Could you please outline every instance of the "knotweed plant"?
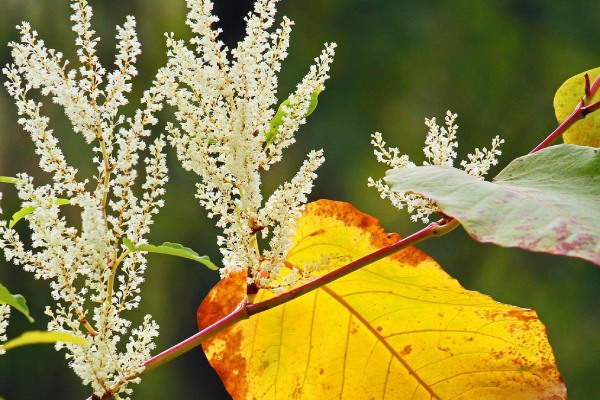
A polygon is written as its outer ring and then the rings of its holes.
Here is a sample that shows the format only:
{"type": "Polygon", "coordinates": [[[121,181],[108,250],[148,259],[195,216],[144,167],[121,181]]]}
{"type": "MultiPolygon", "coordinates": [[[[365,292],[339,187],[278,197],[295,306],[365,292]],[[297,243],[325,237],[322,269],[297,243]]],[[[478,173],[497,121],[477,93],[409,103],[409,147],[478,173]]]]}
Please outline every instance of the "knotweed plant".
{"type": "MultiPolygon", "coordinates": [[[[455,150],[458,146],[456,139],[458,127],[455,123],[457,115],[448,111],[445,117],[445,126],[439,126],[435,118],[425,120],[425,124],[429,129],[425,142],[424,153],[427,159],[422,165],[433,165],[453,167],[457,154],[455,150]]],[[[420,220],[424,223],[429,222],[429,216],[439,211],[435,203],[416,194],[393,191],[382,179],[376,180],[370,177],[368,181],[368,186],[377,188],[382,199],[388,198],[394,206],[399,209],[406,207],[409,213],[416,213],[410,217],[415,222],[420,220]]],[[[468,154],[468,160],[461,161],[460,166],[470,175],[482,179],[493,165],[496,165],[498,161],[496,157],[502,154],[498,147],[505,141],[497,136],[492,141],[491,149],[475,149],[474,154],[468,154]]],[[[387,148],[381,133],[377,132],[372,135],[372,144],[375,148],[374,153],[378,161],[385,164],[393,169],[400,169],[416,167],[414,163],[410,161],[408,155],[401,155],[399,148],[387,148]]]]}
{"type": "Polygon", "coordinates": [[[278,73],[287,54],[292,22],[284,16],[278,28],[274,29],[277,0],[257,0],[253,11],[246,18],[246,37],[233,49],[228,49],[218,38],[220,30],[211,27],[219,19],[212,14],[213,2],[206,0],[187,0],[189,11],[186,21],[194,35],[190,41],[191,51],[183,41],[168,35],[169,58],[165,73],[176,79],[167,101],[176,108],[175,115],[178,124],[168,124],[171,141],[184,168],[199,175],[197,197],[225,234],[217,239],[223,256],[222,276],[241,271],[248,271],[248,284],[279,291],[308,277],[310,268],[296,269],[284,277],[280,273],[289,251],[296,218],[300,215],[316,176],[315,171],[324,161],[322,150],[312,151],[291,181],[283,184],[263,203],[261,188],[261,174],[281,159],[283,150],[295,142],[294,134],[314,107],[317,95],[323,90],[336,44],[325,44],[325,48],[289,98],[281,104],[276,114],[278,73]],[[269,242],[266,249],[259,248],[257,234],[269,242]]]}
{"type": "MultiPolygon", "coordinates": [[[[48,280],[55,303],[46,307],[49,331],[68,333],[80,338],[84,344],[58,342],[57,349],[65,349],[69,364],[85,385],[90,385],[96,398],[126,398],[131,389],[126,385],[141,372],[154,347],[153,340],[159,334],[157,325],[148,314],[136,328],[125,314],[140,304],[140,289],[146,267],[145,256],[122,245],[125,238],[136,244],[143,244],[154,216],[163,204],[162,196],[167,172],[163,151],[164,141],[159,137],[148,147],[145,142],[150,134],[148,127],[156,123],[153,114],[161,108],[162,95],[154,88],[147,91],[142,100],[143,108],[136,111],[132,117],[127,117],[120,112],[128,102],[132,78],[137,75],[135,63],[140,51],[133,18],[129,16],[123,26],[117,28],[117,51],[114,71],[108,72],[100,63],[96,51],[99,40],[90,24],[92,10],[86,0],[73,0],[71,4],[79,67],[72,67],[60,52],[48,48],[27,22],[19,25],[20,41],[11,43],[13,63],[3,68],[6,88],[16,103],[22,127],[30,135],[40,159],[39,167],[51,176],[51,183],[37,184],[30,175],[21,172],[14,181],[23,208],[20,213],[29,224],[31,239],[23,240],[14,228],[5,221],[0,223],[0,245],[7,259],[29,271],[38,279],[48,280]],[[86,179],[78,178],[78,170],[67,162],[39,99],[41,95],[63,108],[75,134],[81,135],[93,149],[97,174],[86,179]],[[142,152],[146,150],[145,177],[138,194],[133,194],[139,173],[135,170],[142,152]],[[68,220],[64,217],[67,210],[78,215],[68,220]]],[[[0,335],[4,334],[6,310],[0,309],[0,335]]],[[[157,86],[166,78],[157,77],[157,86]]]]}

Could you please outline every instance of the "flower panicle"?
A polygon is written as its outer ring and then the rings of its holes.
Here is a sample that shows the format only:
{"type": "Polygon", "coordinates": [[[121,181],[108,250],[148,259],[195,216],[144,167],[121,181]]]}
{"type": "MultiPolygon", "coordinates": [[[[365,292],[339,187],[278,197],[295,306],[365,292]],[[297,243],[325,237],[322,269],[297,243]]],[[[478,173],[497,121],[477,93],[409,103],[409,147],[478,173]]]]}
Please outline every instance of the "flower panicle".
{"type": "Polygon", "coordinates": [[[35,146],[41,169],[51,176],[51,183],[38,185],[27,173],[19,174],[15,186],[22,206],[33,210],[24,217],[32,232],[30,244],[4,221],[0,222],[0,244],[6,259],[32,273],[35,278],[48,280],[54,304],[46,308],[49,331],[68,332],[85,340],[86,345],[62,343],[56,347],[65,350],[69,364],[85,385],[89,385],[98,398],[110,394],[125,400],[131,390],[127,384],[138,381],[136,377],[149,357],[159,328],[149,315],[137,329],[127,317],[126,311],[139,307],[146,263],[145,256],[138,252],[130,253],[122,243],[124,238],[143,244],[154,216],[163,205],[164,186],[167,180],[164,138],[158,137],[147,147],[151,126],[158,123],[154,115],[162,109],[166,91],[172,80],[168,75],[158,74],[151,88],[144,93],[141,107],[130,118],[122,113],[132,89],[131,81],[137,74],[136,63],[141,50],[132,16],[116,31],[117,45],[114,69],[107,72],[97,55],[98,38],[91,25],[92,9],[86,0],[71,0],[72,21],[79,67],[72,67],[60,52],[48,48],[27,22],[18,26],[21,40],[11,43],[13,61],[2,70],[6,77],[5,87],[14,99],[23,129],[29,134],[35,146]],[[80,135],[93,147],[97,175],[79,180],[77,168],[69,164],[50,125],[50,119],[43,114],[42,103],[30,98],[34,90],[64,109],[74,133],[80,135]],[[137,169],[141,159],[145,165],[145,178],[140,185],[137,169]],[[75,222],[65,217],[65,207],[81,216],[75,222]]]}
{"type": "MultiPolygon", "coordinates": [[[[425,124],[429,129],[425,142],[424,152],[426,159],[422,165],[433,165],[453,167],[457,155],[456,150],[458,143],[456,139],[458,128],[456,124],[457,114],[448,111],[444,119],[445,126],[438,125],[436,118],[425,119],[425,124]]],[[[382,199],[389,199],[393,206],[399,209],[406,208],[411,215],[411,220],[427,223],[431,214],[437,213],[439,209],[434,202],[417,194],[398,192],[393,190],[381,179],[376,180],[369,176],[368,186],[373,187],[379,192],[382,199]]],[[[497,136],[492,141],[491,149],[477,149],[471,154],[467,155],[468,160],[461,161],[460,165],[466,173],[481,180],[487,174],[490,168],[498,163],[497,157],[502,154],[498,147],[505,141],[497,136]]],[[[378,161],[394,169],[412,168],[416,166],[407,155],[402,155],[398,148],[387,147],[381,133],[377,132],[372,135],[371,143],[374,147],[374,153],[378,161]]]]}
{"type": "Polygon", "coordinates": [[[293,23],[284,16],[278,26],[275,20],[277,0],[258,0],[246,19],[246,37],[230,50],[218,38],[220,31],[211,27],[218,19],[212,14],[213,2],[208,1],[190,1],[187,22],[194,35],[189,42],[194,47],[190,50],[184,41],[175,39],[173,34],[167,34],[169,57],[165,72],[175,80],[170,87],[167,102],[174,106],[177,123],[167,125],[171,142],[184,168],[199,175],[197,198],[224,233],[217,239],[223,256],[222,277],[243,270],[263,288],[274,285],[289,249],[295,219],[303,208],[316,176],[316,170],[323,161],[322,151],[313,151],[291,182],[281,185],[264,204],[261,189],[261,174],[281,159],[283,150],[295,142],[294,134],[305,121],[315,94],[324,90],[336,44],[327,44],[308,72],[276,113],[278,74],[286,57],[293,23]],[[258,231],[269,242],[269,248],[263,251],[257,239],[258,231]],[[280,120],[274,124],[276,114],[280,120]]]}

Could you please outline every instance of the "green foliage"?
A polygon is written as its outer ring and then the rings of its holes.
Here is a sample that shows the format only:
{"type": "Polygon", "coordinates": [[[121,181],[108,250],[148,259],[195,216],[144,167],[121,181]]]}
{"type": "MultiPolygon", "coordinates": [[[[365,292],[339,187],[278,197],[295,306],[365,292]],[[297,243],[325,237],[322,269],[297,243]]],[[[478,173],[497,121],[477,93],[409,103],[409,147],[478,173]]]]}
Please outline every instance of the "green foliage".
{"type": "Polygon", "coordinates": [[[586,146],[559,145],[516,159],[495,178],[493,183],[480,180],[452,167],[428,166],[389,171],[386,180],[394,190],[420,194],[435,201],[442,212],[457,219],[475,240],[537,251],[583,258],[600,265],[600,201],[600,151],[586,146]]]}
{"type": "Polygon", "coordinates": [[[15,184],[17,183],[17,179],[15,178],[4,176],[0,176],[0,182],[4,183],[15,184]]]}
{"type": "Polygon", "coordinates": [[[147,244],[139,245],[134,245],[129,238],[123,238],[123,244],[132,252],[141,251],[145,252],[162,254],[175,256],[190,259],[203,264],[207,267],[213,270],[218,270],[218,268],[215,264],[211,262],[208,256],[201,256],[193,250],[177,243],[166,242],[159,246],[147,244]]]}
{"type": "MultiPolygon", "coordinates": [[[[35,209],[35,207],[25,207],[14,213],[9,223],[9,227],[12,228],[14,227],[16,223],[27,215],[31,214],[35,209]]],[[[54,203],[60,206],[61,205],[65,205],[70,204],[70,200],[66,199],[57,199],[54,203]]]]}
{"type": "Polygon", "coordinates": [[[27,317],[30,322],[34,322],[34,319],[30,316],[28,307],[26,303],[26,299],[21,295],[17,294],[13,295],[9,291],[4,285],[0,284],[0,304],[7,304],[20,312],[27,317]]]}
{"type": "MultiPolygon", "coordinates": [[[[283,108],[289,106],[290,101],[289,98],[280,104],[276,113],[274,117],[271,122],[271,126],[269,131],[265,135],[266,139],[266,143],[268,144],[274,141],[277,135],[279,127],[283,124],[284,119],[287,114],[283,108]]],[[[306,118],[311,115],[316,108],[318,104],[318,97],[321,91],[322,90],[315,90],[311,95],[309,107],[305,115],[306,118]]]]}

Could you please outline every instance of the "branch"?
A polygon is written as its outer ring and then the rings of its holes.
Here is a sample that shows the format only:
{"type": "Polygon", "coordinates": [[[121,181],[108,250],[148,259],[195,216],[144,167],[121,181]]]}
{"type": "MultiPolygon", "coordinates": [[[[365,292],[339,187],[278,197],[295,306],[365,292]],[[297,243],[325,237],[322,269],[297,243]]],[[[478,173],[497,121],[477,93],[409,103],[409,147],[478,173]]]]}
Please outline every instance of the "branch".
{"type": "Polygon", "coordinates": [[[290,301],[300,296],[310,292],[366,266],[405,248],[428,238],[441,236],[451,231],[461,224],[453,218],[445,217],[440,220],[431,224],[417,232],[381,249],[369,254],[327,274],[273,298],[258,303],[245,305],[249,316],[251,316],[270,309],[290,301]]]}
{"type": "Polygon", "coordinates": [[[599,74],[591,85],[589,85],[589,77],[586,73],[586,83],[584,92],[584,96],[580,100],[572,114],[568,117],[545,139],[528,154],[534,153],[542,149],[547,147],[552,143],[577,121],[584,118],[588,114],[599,109],[600,107],[600,100],[588,105],[585,104],[594,97],[600,87],[600,76],[599,74]]]}

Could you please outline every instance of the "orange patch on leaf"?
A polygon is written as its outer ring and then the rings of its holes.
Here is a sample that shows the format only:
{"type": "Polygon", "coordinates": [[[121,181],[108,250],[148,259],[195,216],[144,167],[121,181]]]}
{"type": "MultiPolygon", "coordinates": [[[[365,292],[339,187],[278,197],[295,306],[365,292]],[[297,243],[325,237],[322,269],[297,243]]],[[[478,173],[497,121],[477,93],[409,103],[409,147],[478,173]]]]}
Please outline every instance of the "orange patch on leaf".
{"type": "MultiPolygon", "coordinates": [[[[501,304],[484,295],[464,289],[425,253],[410,247],[283,305],[256,315],[233,326],[203,344],[205,353],[234,399],[318,399],[323,398],[374,399],[496,399],[513,398],[523,400],[566,400],[566,392],[542,324],[533,311],[501,304]]],[[[322,259],[356,259],[399,240],[399,235],[385,233],[378,220],[360,212],[347,203],[321,200],[308,205],[298,223],[288,262],[301,267],[322,259]]],[[[199,325],[202,329],[232,311],[245,295],[245,277],[241,275],[222,280],[197,310],[199,325]]],[[[256,302],[271,298],[273,294],[260,290],[255,298],[256,302]]]]}

